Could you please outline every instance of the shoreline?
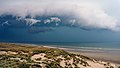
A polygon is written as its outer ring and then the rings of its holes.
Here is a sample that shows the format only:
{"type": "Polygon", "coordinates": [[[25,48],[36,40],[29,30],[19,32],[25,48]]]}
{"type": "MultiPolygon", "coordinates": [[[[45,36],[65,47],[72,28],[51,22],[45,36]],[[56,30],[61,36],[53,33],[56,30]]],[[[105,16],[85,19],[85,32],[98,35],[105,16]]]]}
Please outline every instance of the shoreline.
{"type": "MultiPolygon", "coordinates": [[[[102,50],[98,51],[95,51],[91,50],[93,51],[87,50],[88,51],[84,50],[86,51],[80,50],[82,51],[78,50],[80,51],[76,50],[75,52],[75,49],[67,48],[54,46],[44,45],[34,44],[30,44],[36,46],[40,46],[50,48],[55,48],[64,50],[70,53],[78,54],[82,55],[95,59],[102,61],[113,63],[118,64],[120,64],[120,58],[119,60],[120,56],[120,53],[118,57],[118,54],[116,54],[109,52],[99,52],[102,50]],[[114,59],[113,60],[113,58],[114,58],[114,59]]],[[[28,43],[28,45],[29,45],[29,44],[28,43]]]]}
{"type": "Polygon", "coordinates": [[[88,51],[84,50],[86,51],[80,50],[82,51],[78,50],[80,51],[76,50],[67,48],[62,48],[58,47],[58,49],[62,49],[70,53],[78,54],[86,56],[97,60],[108,62],[118,64],[120,64],[120,60],[119,57],[120,59],[120,54],[116,53],[107,52],[103,51],[104,52],[98,51],[92,51],[86,50],[88,51]]]}
{"type": "Polygon", "coordinates": [[[78,54],[86,56],[100,61],[110,62],[111,63],[120,64],[120,60],[119,57],[111,56],[111,54],[103,53],[99,53],[95,52],[97,53],[93,52],[79,52],[64,50],[70,53],[78,54]],[[113,60],[113,58],[114,58],[114,59],[113,60]]]}
{"type": "MultiPolygon", "coordinates": [[[[55,48],[64,50],[70,53],[83,55],[97,60],[102,61],[113,63],[120,65],[120,58],[119,60],[120,56],[120,53],[119,56],[113,53],[102,52],[90,51],[88,50],[87,52],[86,50],[84,51],[80,50],[82,51],[78,50],[80,51],[73,49],[75,48],[71,49],[73,48],[68,48],[53,46],[46,45],[38,44],[33,44],[19,43],[9,43],[12,44],[24,45],[27,46],[25,45],[32,46],[44,47],[51,48],[55,48]],[[114,58],[114,59],[113,60],[113,58],[114,58]]],[[[4,42],[3,42],[1,43],[6,43],[4,42]]]]}
{"type": "Polygon", "coordinates": [[[26,67],[26,66],[31,68],[33,67],[44,68],[48,67],[52,68],[50,67],[57,68],[63,68],[68,67],[73,68],[77,67],[75,68],[97,68],[95,67],[102,68],[116,68],[120,67],[120,64],[113,63],[105,61],[97,60],[81,54],[77,54],[68,52],[65,50],[69,50],[68,48],[52,47],[49,45],[50,46],[40,45],[31,44],[33,45],[27,44],[22,44],[18,43],[20,44],[12,43],[0,43],[0,67],[11,67],[12,64],[12,67],[18,67],[22,68],[26,67]]]}
{"type": "MultiPolygon", "coordinates": [[[[64,50],[70,53],[78,54],[86,56],[100,61],[110,62],[111,63],[120,64],[120,58],[119,60],[120,56],[120,53],[119,55],[115,53],[115,54],[110,52],[106,52],[92,51],[87,50],[89,51],[82,51],[78,50],[80,51],[69,48],[58,47],[48,46],[44,46],[43,44],[43,47],[54,48],[56,48],[64,50]]],[[[38,46],[39,46],[39,45],[38,44],[38,46]]]]}

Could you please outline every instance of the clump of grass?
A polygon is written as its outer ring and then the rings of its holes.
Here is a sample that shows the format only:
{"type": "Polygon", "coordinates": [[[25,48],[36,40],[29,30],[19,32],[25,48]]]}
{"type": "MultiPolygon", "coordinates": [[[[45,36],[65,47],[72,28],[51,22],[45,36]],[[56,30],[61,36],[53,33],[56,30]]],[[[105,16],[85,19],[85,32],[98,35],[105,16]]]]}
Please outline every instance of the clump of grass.
{"type": "Polygon", "coordinates": [[[57,62],[54,61],[50,63],[47,63],[45,67],[48,68],[62,68],[62,66],[59,66],[61,65],[57,62]]]}
{"type": "Polygon", "coordinates": [[[30,64],[22,63],[21,64],[20,63],[18,67],[21,68],[30,68],[31,65],[30,64]]]}

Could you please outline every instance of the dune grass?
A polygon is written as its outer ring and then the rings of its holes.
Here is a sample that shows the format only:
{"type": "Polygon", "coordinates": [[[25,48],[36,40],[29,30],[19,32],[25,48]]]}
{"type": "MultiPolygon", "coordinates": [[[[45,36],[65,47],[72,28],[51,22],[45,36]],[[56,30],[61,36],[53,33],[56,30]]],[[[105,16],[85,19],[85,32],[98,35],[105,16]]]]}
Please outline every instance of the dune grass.
{"type": "Polygon", "coordinates": [[[61,67],[60,62],[64,60],[65,62],[65,66],[66,64],[65,68],[72,68],[73,65],[75,68],[79,68],[78,65],[79,64],[83,65],[84,67],[91,66],[85,61],[88,60],[94,62],[93,59],[90,58],[82,55],[69,53],[63,50],[55,48],[48,48],[40,46],[29,46],[29,45],[27,46],[23,44],[14,44],[4,43],[0,43],[0,52],[4,52],[3,51],[7,53],[3,54],[0,54],[0,68],[3,68],[1,67],[6,68],[62,68],[62,65],[61,67]],[[46,55],[43,57],[48,58],[43,60],[41,59],[43,58],[39,58],[32,60],[31,57],[37,54],[41,54],[43,53],[46,55]],[[73,63],[68,63],[68,61],[72,60],[70,59],[73,59],[73,63]],[[57,58],[61,56],[63,58],[57,58]],[[12,54],[14,52],[17,54],[12,54]],[[9,53],[10,52],[12,53],[9,53]],[[80,58],[77,58],[78,57],[80,58]],[[38,61],[40,62],[37,62],[38,61]]]}

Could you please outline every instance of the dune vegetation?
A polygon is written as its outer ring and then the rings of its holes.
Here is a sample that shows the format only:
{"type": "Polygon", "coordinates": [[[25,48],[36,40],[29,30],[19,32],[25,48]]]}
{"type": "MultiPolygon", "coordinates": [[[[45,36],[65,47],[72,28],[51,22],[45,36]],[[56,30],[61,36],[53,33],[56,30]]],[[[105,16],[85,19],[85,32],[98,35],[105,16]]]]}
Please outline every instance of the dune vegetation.
{"type": "Polygon", "coordinates": [[[114,65],[107,62],[104,62],[93,59],[79,54],[73,54],[57,48],[49,48],[42,46],[33,46],[21,44],[16,44],[4,43],[0,43],[0,68],[114,68],[114,65]]]}

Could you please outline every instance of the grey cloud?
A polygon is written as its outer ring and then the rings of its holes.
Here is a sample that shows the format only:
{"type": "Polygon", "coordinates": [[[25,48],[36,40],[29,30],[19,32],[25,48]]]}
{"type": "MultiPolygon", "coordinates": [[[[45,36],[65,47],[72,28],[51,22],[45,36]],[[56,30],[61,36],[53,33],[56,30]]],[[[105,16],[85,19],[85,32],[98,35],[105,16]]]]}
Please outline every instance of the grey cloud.
{"type": "MultiPolygon", "coordinates": [[[[73,1],[74,0],[67,1],[69,0],[65,1],[51,0],[52,1],[48,0],[35,0],[37,1],[30,0],[30,2],[26,1],[28,0],[15,1],[17,0],[13,0],[9,3],[9,5],[7,1],[3,3],[0,7],[0,15],[9,14],[23,18],[24,18],[28,15],[30,15],[32,19],[28,19],[25,21],[29,22],[28,21],[32,24],[36,23],[37,21],[34,20],[35,17],[40,16],[50,16],[54,15],[59,16],[68,16],[73,17],[78,21],[76,22],[72,22],[72,25],[78,25],[80,27],[85,28],[89,28],[102,29],[115,30],[113,31],[119,30],[118,24],[119,26],[119,24],[117,19],[107,14],[104,10],[104,9],[101,8],[93,4],[91,4],[95,6],[93,7],[94,6],[90,6],[88,5],[92,3],[87,4],[77,3],[77,0],[73,1]]],[[[54,21],[59,21],[57,20],[61,21],[60,20],[56,18],[52,18],[51,20],[54,21]]],[[[49,23],[49,20],[44,21],[47,23],[49,23]]],[[[70,23],[71,26],[71,24],[69,21],[68,24],[70,23]]],[[[78,2],[80,2],[79,0],[78,2]]],[[[58,25],[57,23],[56,25],[58,25]]]]}

